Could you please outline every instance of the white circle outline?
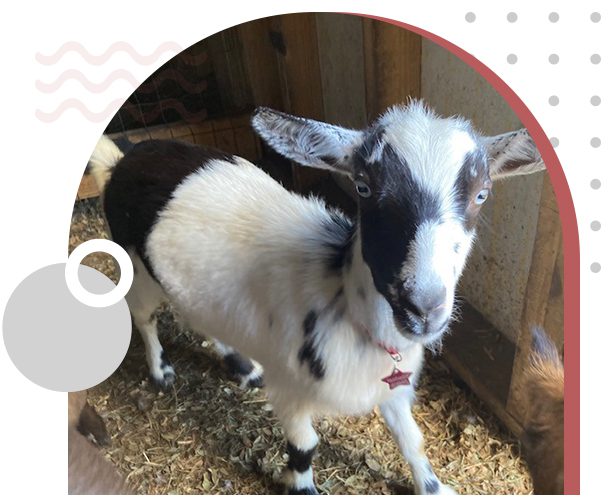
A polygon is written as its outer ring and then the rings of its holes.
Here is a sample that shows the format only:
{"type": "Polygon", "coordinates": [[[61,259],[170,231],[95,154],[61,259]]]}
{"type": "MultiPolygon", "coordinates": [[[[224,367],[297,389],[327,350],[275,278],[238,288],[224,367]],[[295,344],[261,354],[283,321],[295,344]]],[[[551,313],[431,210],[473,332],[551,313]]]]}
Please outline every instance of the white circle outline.
{"type": "Polygon", "coordinates": [[[134,274],[132,262],[126,251],[120,246],[112,241],[105,239],[93,239],[84,242],[75,248],[68,258],[65,268],[65,278],[68,289],[77,300],[88,306],[101,308],[113,305],[120,301],[127,293],[132,285],[134,274]],[[88,255],[96,252],[103,252],[109,254],[115,258],[119,265],[121,274],[119,283],[110,292],[103,294],[95,294],[88,291],[82,286],[78,276],[78,271],[81,261],[88,255]]]}

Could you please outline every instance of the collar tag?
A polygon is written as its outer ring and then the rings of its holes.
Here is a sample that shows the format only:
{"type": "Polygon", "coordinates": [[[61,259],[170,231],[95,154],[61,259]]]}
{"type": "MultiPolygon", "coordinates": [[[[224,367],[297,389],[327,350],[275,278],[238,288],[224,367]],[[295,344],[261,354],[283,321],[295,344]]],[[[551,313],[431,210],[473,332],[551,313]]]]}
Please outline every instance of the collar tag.
{"type": "Polygon", "coordinates": [[[393,371],[390,375],[381,379],[384,382],[386,382],[391,390],[401,385],[410,385],[409,379],[412,373],[413,372],[404,372],[400,370],[395,366],[393,371]]]}

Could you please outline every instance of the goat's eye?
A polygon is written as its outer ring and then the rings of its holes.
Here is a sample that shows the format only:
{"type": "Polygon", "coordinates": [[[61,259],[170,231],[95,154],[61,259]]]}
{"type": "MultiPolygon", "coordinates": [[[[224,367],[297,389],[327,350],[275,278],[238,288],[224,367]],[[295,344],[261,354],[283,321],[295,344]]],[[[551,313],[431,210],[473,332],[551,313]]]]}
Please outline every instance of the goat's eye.
{"type": "Polygon", "coordinates": [[[490,192],[489,189],[484,188],[480,191],[476,197],[475,202],[478,206],[482,204],[486,201],[488,197],[490,192]]]}
{"type": "Polygon", "coordinates": [[[362,197],[366,198],[370,197],[372,192],[371,191],[370,187],[364,182],[360,180],[356,180],[355,183],[356,189],[358,194],[362,197]]]}

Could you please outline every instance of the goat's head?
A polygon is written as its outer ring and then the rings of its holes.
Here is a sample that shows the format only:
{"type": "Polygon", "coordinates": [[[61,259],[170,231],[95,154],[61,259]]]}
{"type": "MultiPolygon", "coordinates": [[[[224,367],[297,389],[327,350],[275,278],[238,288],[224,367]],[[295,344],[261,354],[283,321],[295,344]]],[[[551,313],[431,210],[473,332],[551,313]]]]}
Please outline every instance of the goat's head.
{"type": "Polygon", "coordinates": [[[407,105],[393,107],[366,130],[356,131],[263,108],[258,109],[252,120],[253,126],[263,139],[279,153],[303,165],[348,174],[354,182],[359,204],[359,227],[363,259],[370,269],[375,287],[391,306],[397,327],[406,337],[427,343],[438,339],[447,326],[452,313],[455,288],[474,239],[476,222],[481,206],[489,195],[494,177],[533,172],[544,168],[540,156],[530,136],[523,130],[494,137],[483,137],[476,133],[469,122],[460,118],[440,118],[416,100],[407,105]]]}

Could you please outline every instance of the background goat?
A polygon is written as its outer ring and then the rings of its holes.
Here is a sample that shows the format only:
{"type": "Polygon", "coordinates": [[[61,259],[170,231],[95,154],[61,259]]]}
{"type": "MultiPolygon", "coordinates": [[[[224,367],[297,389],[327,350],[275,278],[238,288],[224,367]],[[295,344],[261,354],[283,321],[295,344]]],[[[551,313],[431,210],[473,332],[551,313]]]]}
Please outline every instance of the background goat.
{"type": "Polygon", "coordinates": [[[175,374],[158,340],[154,310],[168,298],[193,331],[217,338],[225,356],[235,359],[245,380],[256,371],[256,365],[242,355],[257,360],[264,368],[268,395],[287,437],[289,459],[284,480],[291,493],[316,493],[311,464],[318,438],[310,421],[317,414],[363,414],[378,405],[401,451],[411,467],[417,494],[451,493],[452,489],[439,482],[424,453],[422,436],[411,414],[414,387],[423,362],[424,348],[437,342],[448,327],[452,315],[455,288],[474,239],[476,219],[495,177],[534,172],[544,167],[538,152],[526,129],[492,138],[479,136],[464,118],[440,118],[418,101],[392,108],[367,130],[357,131],[260,108],[251,120],[256,131],[273,149],[300,164],[344,173],[352,178],[359,198],[357,219],[352,220],[317,199],[294,195],[245,159],[180,142],[151,140],[137,144],[124,155],[107,137],[101,140],[91,160],[94,175],[104,190],[104,210],[113,239],[131,254],[136,276],[127,298],[135,323],[144,338],[151,375],[162,386],[172,382],[175,374]]]}
{"type": "Polygon", "coordinates": [[[529,365],[526,374],[526,385],[528,389],[528,409],[522,441],[526,460],[532,475],[535,494],[564,494],[564,369],[557,348],[542,329],[534,328],[532,339],[532,351],[529,365]]]}
{"type": "Polygon", "coordinates": [[[88,404],[86,391],[68,393],[68,494],[130,494],[124,480],[115,468],[86,437],[93,436],[99,444],[108,444],[110,440],[104,422],[91,405],[88,404]]]}

